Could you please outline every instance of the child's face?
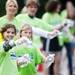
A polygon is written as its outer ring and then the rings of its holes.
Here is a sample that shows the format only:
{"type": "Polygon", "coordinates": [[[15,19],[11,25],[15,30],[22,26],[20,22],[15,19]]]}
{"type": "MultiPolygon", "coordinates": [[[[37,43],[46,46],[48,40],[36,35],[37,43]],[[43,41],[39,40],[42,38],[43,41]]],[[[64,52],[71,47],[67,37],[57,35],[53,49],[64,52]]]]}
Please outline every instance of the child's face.
{"type": "Polygon", "coordinates": [[[13,39],[14,35],[15,37],[15,32],[14,28],[8,28],[3,34],[4,40],[8,40],[13,39]]]}
{"type": "Polygon", "coordinates": [[[26,37],[30,39],[31,39],[32,35],[32,30],[30,29],[23,29],[21,33],[22,38],[23,37],[26,37]]]}

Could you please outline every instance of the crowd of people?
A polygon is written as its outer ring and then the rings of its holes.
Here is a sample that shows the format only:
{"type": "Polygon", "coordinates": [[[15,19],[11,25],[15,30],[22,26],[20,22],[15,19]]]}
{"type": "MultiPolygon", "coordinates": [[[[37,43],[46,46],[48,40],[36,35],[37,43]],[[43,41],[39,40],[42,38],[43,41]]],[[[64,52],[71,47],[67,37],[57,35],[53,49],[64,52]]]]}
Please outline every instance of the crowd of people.
{"type": "Polygon", "coordinates": [[[69,71],[69,75],[73,75],[73,64],[72,59],[74,54],[75,48],[75,12],[75,8],[72,2],[67,0],[66,7],[62,12],[61,9],[61,4],[59,1],[55,0],[50,0],[46,3],[45,8],[45,12],[42,16],[42,18],[37,18],[36,15],[37,11],[41,5],[38,0],[26,0],[26,3],[23,9],[20,14],[17,14],[18,10],[19,9],[18,4],[16,0],[7,0],[6,5],[6,15],[0,17],[0,75],[37,75],[37,66],[42,63],[45,64],[44,67],[46,71],[45,75],[61,75],[60,72],[60,65],[62,48],[65,47],[67,52],[68,63],[69,71]]]}

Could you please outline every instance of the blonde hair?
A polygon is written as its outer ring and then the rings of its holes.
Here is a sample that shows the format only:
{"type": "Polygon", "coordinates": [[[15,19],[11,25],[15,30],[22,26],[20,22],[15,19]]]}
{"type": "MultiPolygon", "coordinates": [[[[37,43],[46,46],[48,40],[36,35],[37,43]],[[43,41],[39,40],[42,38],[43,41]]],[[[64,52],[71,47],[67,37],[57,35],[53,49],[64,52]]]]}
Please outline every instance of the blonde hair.
{"type": "Polygon", "coordinates": [[[32,28],[29,24],[25,23],[21,28],[20,33],[20,38],[21,36],[22,31],[24,31],[26,29],[30,29],[31,31],[31,39],[33,39],[33,33],[32,28]]]}
{"type": "Polygon", "coordinates": [[[16,5],[16,6],[18,10],[18,4],[16,0],[7,0],[6,5],[6,9],[8,5],[12,2],[16,5]]]}

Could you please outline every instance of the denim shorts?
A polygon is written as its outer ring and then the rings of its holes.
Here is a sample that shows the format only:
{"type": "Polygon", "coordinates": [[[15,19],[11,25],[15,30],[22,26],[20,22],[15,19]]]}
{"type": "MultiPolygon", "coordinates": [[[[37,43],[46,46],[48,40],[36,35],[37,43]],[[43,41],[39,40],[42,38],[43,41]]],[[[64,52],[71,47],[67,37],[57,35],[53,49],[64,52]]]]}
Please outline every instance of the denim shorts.
{"type": "Polygon", "coordinates": [[[71,43],[71,48],[75,48],[75,42],[71,42],[70,45],[71,43]]]}

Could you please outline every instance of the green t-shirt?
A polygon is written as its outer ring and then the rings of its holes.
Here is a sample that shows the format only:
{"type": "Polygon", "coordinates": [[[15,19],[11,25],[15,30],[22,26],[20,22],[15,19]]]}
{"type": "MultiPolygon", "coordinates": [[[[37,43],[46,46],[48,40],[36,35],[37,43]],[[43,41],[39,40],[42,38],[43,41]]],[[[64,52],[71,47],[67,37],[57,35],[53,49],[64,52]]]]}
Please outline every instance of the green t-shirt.
{"type": "Polygon", "coordinates": [[[9,52],[5,52],[2,45],[4,44],[1,44],[0,47],[0,75],[19,75],[19,73],[17,67],[16,61],[12,60],[9,52]]]}
{"type": "MultiPolygon", "coordinates": [[[[62,23],[62,20],[59,14],[57,13],[51,13],[47,12],[43,15],[42,20],[44,21],[51,25],[53,25],[53,27],[62,23]]],[[[62,35],[60,35],[58,36],[60,45],[63,45],[62,35]]]]}
{"type": "MultiPolygon", "coordinates": [[[[31,18],[27,15],[29,14],[21,14],[17,16],[16,17],[16,18],[19,22],[19,28],[21,28],[21,26],[25,23],[30,24],[32,26],[40,28],[47,31],[51,31],[52,30],[52,26],[46,23],[40,19],[36,18],[37,17],[31,18]]],[[[41,44],[40,37],[36,35],[33,35],[33,42],[35,43],[36,47],[40,47],[41,44]],[[36,42],[37,42],[37,43],[36,44],[36,42]]]]}
{"type": "Polygon", "coordinates": [[[26,44],[21,44],[23,45],[16,46],[12,48],[10,52],[13,52],[14,53],[15,51],[16,57],[20,57],[26,55],[28,55],[30,60],[29,59],[30,63],[29,62],[26,66],[22,67],[19,66],[18,68],[20,75],[37,75],[36,66],[38,64],[42,63],[42,57],[38,50],[37,49],[33,47],[28,47],[24,45],[26,44]]]}
{"type": "Polygon", "coordinates": [[[60,15],[56,13],[52,14],[47,12],[48,13],[46,13],[43,15],[42,20],[48,23],[49,24],[54,26],[60,24],[62,21],[60,15]]]}
{"type": "Polygon", "coordinates": [[[15,25],[16,28],[19,29],[18,27],[20,26],[18,26],[19,24],[18,20],[14,17],[15,18],[11,21],[8,20],[6,16],[4,16],[0,18],[0,28],[5,25],[5,24],[10,23],[14,25],[15,25]]]}

